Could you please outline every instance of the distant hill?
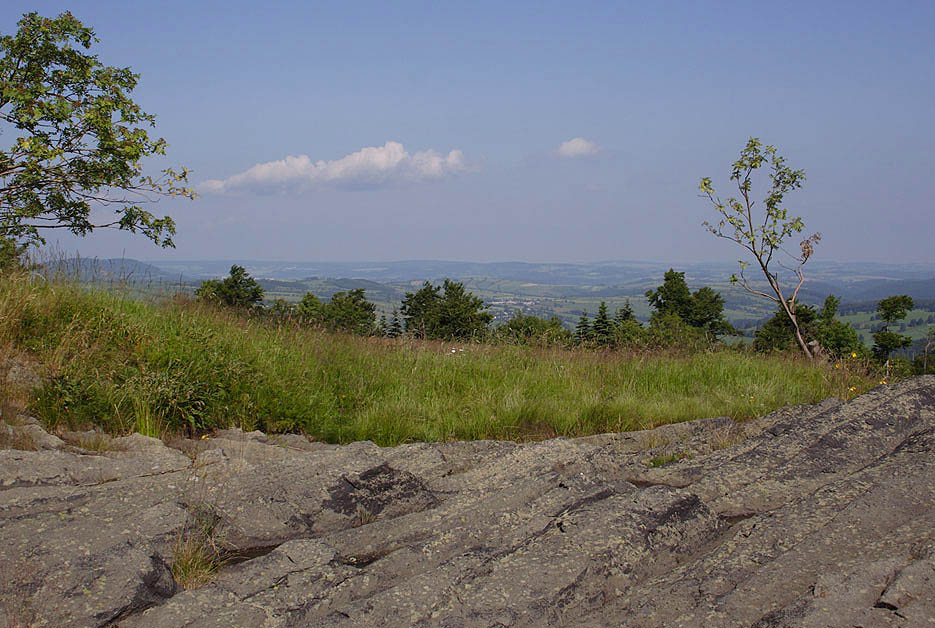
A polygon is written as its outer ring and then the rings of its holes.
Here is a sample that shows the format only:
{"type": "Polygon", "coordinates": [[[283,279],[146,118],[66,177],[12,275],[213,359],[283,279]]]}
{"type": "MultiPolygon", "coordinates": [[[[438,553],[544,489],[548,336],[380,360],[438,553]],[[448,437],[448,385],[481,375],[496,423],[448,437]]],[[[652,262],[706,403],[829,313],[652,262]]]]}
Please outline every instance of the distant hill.
{"type": "Polygon", "coordinates": [[[132,259],[69,258],[41,264],[40,272],[45,275],[57,275],[88,282],[143,284],[190,284],[192,280],[172,270],[166,270],[147,263],[132,259]]]}
{"type": "Polygon", "coordinates": [[[855,290],[855,294],[848,299],[856,301],[876,301],[890,296],[906,294],[917,300],[930,299],[935,298],[935,277],[923,280],[877,280],[862,282],[859,290],[855,290]]]}
{"type": "Polygon", "coordinates": [[[366,296],[370,301],[391,303],[398,301],[403,297],[403,292],[392,286],[370,280],[342,278],[334,279],[322,279],[315,276],[300,280],[285,280],[263,279],[257,281],[266,292],[266,300],[272,300],[279,297],[288,298],[296,298],[308,292],[315,294],[319,299],[330,299],[335,292],[346,292],[357,289],[364,289],[366,296]]]}
{"type": "MultiPolygon", "coordinates": [[[[582,263],[470,262],[435,260],[410,260],[387,262],[307,262],[240,260],[210,260],[206,261],[155,261],[150,263],[175,276],[181,274],[194,279],[205,279],[226,276],[232,264],[242,265],[253,277],[280,280],[305,280],[311,278],[341,278],[364,279],[381,283],[403,283],[441,280],[445,278],[460,280],[481,278],[544,285],[577,286],[654,286],[659,284],[665,271],[671,267],[685,272],[690,285],[705,285],[724,282],[739,269],[736,262],[713,262],[680,264],[619,260],[582,263]]],[[[898,280],[927,281],[935,278],[935,264],[886,264],[863,262],[816,262],[809,263],[806,270],[807,286],[814,287],[825,284],[839,291],[856,294],[882,282],[898,280]]]]}

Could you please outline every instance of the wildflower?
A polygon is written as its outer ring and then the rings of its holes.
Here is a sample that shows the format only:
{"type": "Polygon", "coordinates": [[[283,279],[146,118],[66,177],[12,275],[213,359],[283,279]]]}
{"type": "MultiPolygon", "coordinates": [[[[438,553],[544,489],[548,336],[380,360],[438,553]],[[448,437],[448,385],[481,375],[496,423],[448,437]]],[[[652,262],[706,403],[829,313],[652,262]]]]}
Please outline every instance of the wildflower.
{"type": "Polygon", "coordinates": [[[887,382],[884,380],[882,380],[878,383],[881,385],[886,385],[887,382]]]}
{"type": "Polygon", "coordinates": [[[852,352],[851,356],[852,358],[856,358],[857,357],[857,353],[856,352],[852,352]]]}
{"type": "Polygon", "coordinates": [[[848,390],[852,392],[856,391],[856,387],[854,386],[853,386],[848,389],[848,390]]]}
{"type": "Polygon", "coordinates": [[[208,435],[207,434],[203,434],[201,437],[202,440],[206,439],[208,435]]]}
{"type": "Polygon", "coordinates": [[[839,369],[841,366],[841,364],[840,363],[836,363],[834,366],[835,369],[839,369]]]}

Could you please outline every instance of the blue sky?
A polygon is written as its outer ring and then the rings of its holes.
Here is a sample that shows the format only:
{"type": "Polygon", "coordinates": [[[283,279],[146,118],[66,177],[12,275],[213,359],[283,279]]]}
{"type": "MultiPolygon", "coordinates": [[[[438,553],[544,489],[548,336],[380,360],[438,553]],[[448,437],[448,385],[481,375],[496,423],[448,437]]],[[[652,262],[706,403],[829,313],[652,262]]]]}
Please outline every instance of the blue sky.
{"type": "Polygon", "coordinates": [[[740,250],[707,234],[700,224],[715,214],[697,194],[698,178],[708,176],[727,194],[729,167],[750,135],[776,146],[791,166],[807,170],[806,187],[788,196],[788,207],[824,236],[815,259],[931,263],[935,187],[933,102],[935,94],[935,2],[795,2],[469,3],[25,2],[11,1],[0,15],[0,33],[11,33],[23,11],[52,15],[67,9],[96,31],[101,41],[94,49],[105,63],[132,67],[142,78],[135,99],[158,119],[156,133],[170,143],[168,158],[151,167],[187,165],[202,196],[194,202],[160,201],[152,210],[172,215],[178,224],[177,250],[162,251],[140,238],[117,232],[58,242],[60,247],[99,257],[194,259],[581,261],[631,259],[677,262],[738,259],[740,250]]]}

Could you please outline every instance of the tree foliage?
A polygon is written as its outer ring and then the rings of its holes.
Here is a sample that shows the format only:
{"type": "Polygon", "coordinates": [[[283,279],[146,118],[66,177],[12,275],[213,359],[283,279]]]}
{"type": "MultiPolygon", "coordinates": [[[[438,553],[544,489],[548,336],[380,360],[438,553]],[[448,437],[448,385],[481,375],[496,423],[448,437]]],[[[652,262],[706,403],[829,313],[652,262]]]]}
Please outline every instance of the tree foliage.
{"type": "Polygon", "coordinates": [[[392,313],[392,317],[387,327],[386,336],[392,338],[396,338],[402,335],[403,331],[398,309],[394,309],[392,313]]]}
{"type": "Polygon", "coordinates": [[[345,292],[338,292],[332,295],[331,300],[323,305],[321,309],[321,319],[324,324],[331,329],[364,335],[371,335],[374,331],[376,322],[375,305],[366,299],[364,289],[360,288],[345,292]]]}
{"type": "Polygon", "coordinates": [[[334,293],[329,301],[325,302],[320,301],[317,296],[310,292],[305,294],[297,307],[298,313],[306,324],[320,325],[333,330],[364,335],[371,335],[377,331],[376,322],[376,306],[367,300],[363,287],[345,292],[334,293]]]}
{"type": "Polygon", "coordinates": [[[636,321],[635,315],[629,300],[627,298],[624,305],[622,308],[618,308],[615,314],[614,321],[614,326],[619,327],[629,321],[636,321]]]}
{"type": "Polygon", "coordinates": [[[685,273],[676,271],[670,268],[664,275],[663,284],[654,290],[648,290],[645,294],[651,307],[655,308],[656,312],[663,314],[675,313],[684,319],[691,307],[691,294],[685,279],[685,273]]]}
{"type": "Polygon", "coordinates": [[[401,305],[401,311],[406,332],[417,338],[426,338],[431,337],[436,323],[438,304],[441,299],[440,292],[442,287],[436,286],[426,280],[422,287],[414,293],[406,293],[401,305]]]}
{"type": "Polygon", "coordinates": [[[214,302],[233,307],[249,308],[259,305],[264,296],[264,291],[259,285],[254,278],[249,275],[243,267],[236,265],[232,265],[229,276],[223,279],[204,280],[194,294],[201,299],[214,302]]]}
{"type": "Polygon", "coordinates": [[[704,226],[714,235],[738,244],[752,255],[768,283],[770,291],[766,292],[754,286],[745,274],[747,263],[740,260],[741,273],[731,277],[731,281],[740,283],[747,291],[775,301],[789,319],[798,347],[808,356],[813,357],[801,329],[797,309],[798,292],[805,280],[803,270],[821,236],[817,233],[801,241],[798,255],[788,254],[794,265],[795,286],[788,296],[784,290],[778,272],[773,268],[779,263],[778,254],[783,252],[782,243],[792,235],[803,231],[804,225],[802,217],[792,216],[783,204],[787,193],[802,187],[806,172],[789,168],[773,146],[765,146],[756,138],[750,138],[739,159],[733,164],[730,179],[736,183],[741,198],[730,197],[725,200],[718,197],[709,177],[702,178],[699,188],[703,196],[709,199],[720,216],[720,220],[715,225],[705,221],[704,226]],[[751,196],[753,188],[752,178],[754,171],[768,166],[770,183],[760,217],[751,196]]]}
{"type": "Polygon", "coordinates": [[[609,316],[608,309],[605,301],[601,301],[597,314],[591,326],[591,339],[599,346],[609,346],[613,344],[613,323],[609,316]]]}
{"type": "Polygon", "coordinates": [[[404,318],[406,331],[416,337],[421,338],[450,340],[475,338],[485,336],[493,316],[487,310],[483,300],[466,291],[462,283],[445,279],[442,286],[433,286],[428,280],[416,293],[407,293],[402,301],[401,312],[404,318]]]}
{"type": "Polygon", "coordinates": [[[575,327],[574,336],[575,341],[579,344],[585,343],[591,340],[593,332],[592,326],[590,320],[589,320],[587,311],[583,311],[575,327]]]}
{"type": "Polygon", "coordinates": [[[665,273],[663,284],[655,290],[650,290],[645,293],[651,306],[656,309],[651,318],[651,323],[656,320],[660,323],[664,320],[670,320],[670,316],[676,316],[687,325],[702,332],[713,340],[719,335],[734,333],[734,329],[723,315],[724,302],[720,294],[708,287],[703,287],[691,294],[685,279],[685,273],[671,269],[665,273]]]}
{"type": "Polygon", "coordinates": [[[496,332],[500,338],[520,344],[541,345],[549,345],[557,343],[567,343],[571,338],[571,332],[563,326],[562,322],[557,316],[546,319],[531,315],[526,315],[518,310],[509,320],[498,327],[496,332]]]}
{"type": "Polygon", "coordinates": [[[183,186],[187,179],[187,171],[162,170],[158,177],[144,174],[142,163],[146,157],[165,154],[165,140],[150,138],[146,129],[154,126],[155,117],[143,111],[130,97],[139,77],[129,69],[102,65],[97,56],[85,52],[98,41],[93,32],[67,12],[55,18],[44,18],[33,12],[22,16],[16,35],[0,37],[0,130],[5,142],[0,147],[0,239],[29,244],[44,243],[43,232],[49,229],[64,229],[81,236],[97,228],[110,227],[141,234],[161,246],[173,246],[174,222],[167,215],[159,219],[142,206],[160,195],[194,197],[193,191],[183,186]],[[114,215],[99,219],[92,215],[94,208],[111,207],[114,215]]]}
{"type": "Polygon", "coordinates": [[[874,339],[873,354],[881,362],[887,362],[893,351],[910,346],[912,342],[911,337],[890,331],[889,326],[905,318],[908,313],[914,306],[913,299],[907,295],[899,295],[882,299],[878,304],[877,311],[880,319],[884,321],[884,328],[873,334],[874,339]]]}
{"type": "Polygon", "coordinates": [[[298,305],[298,314],[307,322],[320,323],[322,319],[322,311],[323,305],[316,295],[308,291],[303,297],[298,305]]]}
{"type": "MultiPolygon", "coordinates": [[[[837,310],[841,299],[829,294],[820,310],[806,304],[799,304],[797,312],[800,331],[814,354],[825,352],[833,357],[839,357],[851,353],[866,354],[866,349],[862,343],[858,332],[848,324],[836,318],[837,310]]],[[[780,307],[773,316],[761,328],[756,331],[753,346],[756,351],[761,352],[787,351],[797,348],[797,341],[794,328],[784,309],[780,307]]]]}

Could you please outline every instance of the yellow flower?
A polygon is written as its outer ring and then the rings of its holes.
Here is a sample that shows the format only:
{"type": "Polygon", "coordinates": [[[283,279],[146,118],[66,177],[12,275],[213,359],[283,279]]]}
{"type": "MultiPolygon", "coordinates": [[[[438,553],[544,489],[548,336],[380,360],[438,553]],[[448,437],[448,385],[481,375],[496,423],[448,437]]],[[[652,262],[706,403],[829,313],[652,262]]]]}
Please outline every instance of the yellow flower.
{"type": "Polygon", "coordinates": [[[856,387],[854,386],[853,386],[849,388],[849,391],[854,392],[852,391],[856,391],[856,387]]]}
{"type": "Polygon", "coordinates": [[[885,386],[887,382],[885,380],[882,380],[878,383],[885,386]]]}
{"type": "Polygon", "coordinates": [[[856,352],[852,352],[851,356],[852,358],[856,358],[857,357],[857,353],[856,352]]]}
{"type": "Polygon", "coordinates": [[[841,364],[840,363],[836,363],[834,366],[835,369],[839,369],[841,366],[841,364]]]}

